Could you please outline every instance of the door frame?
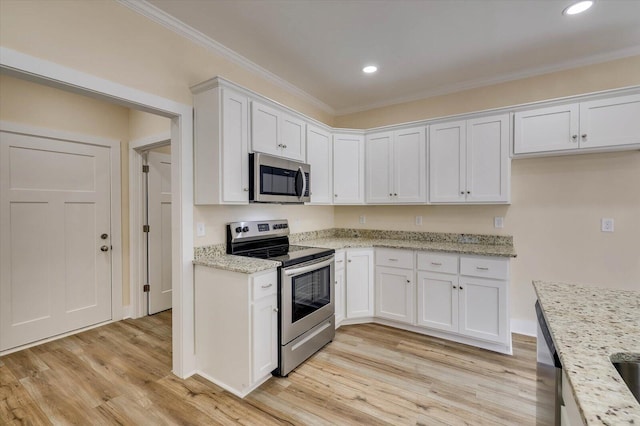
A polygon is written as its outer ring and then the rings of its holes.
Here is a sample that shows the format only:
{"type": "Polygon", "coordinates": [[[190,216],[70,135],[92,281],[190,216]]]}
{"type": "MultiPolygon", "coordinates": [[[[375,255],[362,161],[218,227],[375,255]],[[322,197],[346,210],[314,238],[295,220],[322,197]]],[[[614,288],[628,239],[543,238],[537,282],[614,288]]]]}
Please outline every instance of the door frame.
{"type": "Polygon", "coordinates": [[[195,373],[194,298],[193,273],[193,252],[194,246],[193,223],[193,109],[191,105],[187,105],[41,59],[4,47],[0,46],[0,72],[42,84],[166,117],[171,118],[172,164],[171,172],[172,190],[172,238],[172,280],[174,288],[172,299],[172,372],[180,378],[187,378],[195,373]]]}
{"type": "MultiPolygon", "coordinates": [[[[98,324],[98,325],[122,319],[123,314],[122,291],[123,293],[122,276],[121,188],[121,175],[120,170],[121,154],[121,141],[112,139],[24,124],[6,121],[0,121],[0,131],[10,133],[44,138],[109,148],[109,162],[110,178],[109,183],[110,215],[111,267],[111,320],[98,324]]],[[[45,341],[52,340],[60,336],[55,335],[35,342],[2,352],[8,353],[41,343],[45,341]]],[[[64,332],[63,336],[74,332],[64,332]]],[[[95,327],[96,325],[91,325],[87,328],[95,327]]]]}
{"type": "MultiPolygon", "coordinates": [[[[146,221],[144,214],[145,207],[144,198],[144,175],[142,168],[144,161],[143,155],[145,151],[171,143],[171,132],[166,132],[135,140],[129,142],[129,204],[130,268],[130,315],[133,319],[148,315],[148,305],[143,294],[145,279],[146,258],[145,253],[145,238],[141,230],[146,221]]],[[[173,203],[173,192],[172,194],[172,205],[173,203]]]]}

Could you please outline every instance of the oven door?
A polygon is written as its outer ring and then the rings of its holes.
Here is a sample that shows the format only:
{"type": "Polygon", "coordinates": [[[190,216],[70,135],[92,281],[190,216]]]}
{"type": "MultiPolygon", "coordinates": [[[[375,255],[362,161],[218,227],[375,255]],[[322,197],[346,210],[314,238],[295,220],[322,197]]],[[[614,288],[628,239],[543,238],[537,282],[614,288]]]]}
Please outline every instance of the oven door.
{"type": "Polygon", "coordinates": [[[335,268],[334,255],[333,255],[281,269],[280,276],[280,315],[281,345],[286,344],[321,322],[334,315],[334,292],[333,288],[335,268]]]}

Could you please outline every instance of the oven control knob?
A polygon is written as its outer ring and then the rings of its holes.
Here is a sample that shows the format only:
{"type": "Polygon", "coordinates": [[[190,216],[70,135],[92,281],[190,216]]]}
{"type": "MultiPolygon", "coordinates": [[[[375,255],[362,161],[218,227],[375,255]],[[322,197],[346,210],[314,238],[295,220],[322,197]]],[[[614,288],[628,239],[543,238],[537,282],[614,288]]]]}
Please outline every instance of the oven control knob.
{"type": "Polygon", "coordinates": [[[279,229],[280,227],[280,225],[278,224],[274,224],[273,227],[273,229],[279,229]]]}
{"type": "Polygon", "coordinates": [[[283,224],[282,227],[286,229],[287,227],[288,229],[288,224],[283,224]]]}
{"type": "Polygon", "coordinates": [[[249,227],[247,226],[246,226],[242,228],[242,232],[247,232],[249,231],[249,227]]]}
{"type": "Polygon", "coordinates": [[[236,227],[235,230],[236,233],[240,233],[242,232],[242,228],[240,227],[236,227]]]}

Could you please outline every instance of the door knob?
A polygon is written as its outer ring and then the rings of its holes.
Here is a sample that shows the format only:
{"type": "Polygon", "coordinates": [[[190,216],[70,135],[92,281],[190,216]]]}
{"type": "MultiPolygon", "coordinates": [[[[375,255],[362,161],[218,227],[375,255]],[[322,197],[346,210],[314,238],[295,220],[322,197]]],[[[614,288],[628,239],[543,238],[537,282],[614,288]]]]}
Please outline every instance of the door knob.
{"type": "Polygon", "coordinates": [[[100,238],[104,240],[108,238],[108,234],[104,233],[102,234],[101,234],[100,238]]]}
{"type": "Polygon", "coordinates": [[[103,252],[107,252],[109,249],[109,247],[105,245],[104,245],[100,247],[100,250],[103,252]]]}

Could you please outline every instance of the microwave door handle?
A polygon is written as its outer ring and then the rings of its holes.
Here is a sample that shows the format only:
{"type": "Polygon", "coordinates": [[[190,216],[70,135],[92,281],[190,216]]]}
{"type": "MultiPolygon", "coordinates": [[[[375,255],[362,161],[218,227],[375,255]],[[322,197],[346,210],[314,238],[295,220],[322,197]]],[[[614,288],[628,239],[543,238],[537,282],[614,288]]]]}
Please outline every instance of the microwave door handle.
{"type": "MultiPolygon", "coordinates": [[[[302,167],[298,167],[297,175],[301,177],[302,183],[302,188],[300,193],[297,193],[298,198],[301,198],[305,196],[307,184],[306,181],[306,177],[302,167]]],[[[298,188],[296,184],[296,192],[298,188]]]]}

